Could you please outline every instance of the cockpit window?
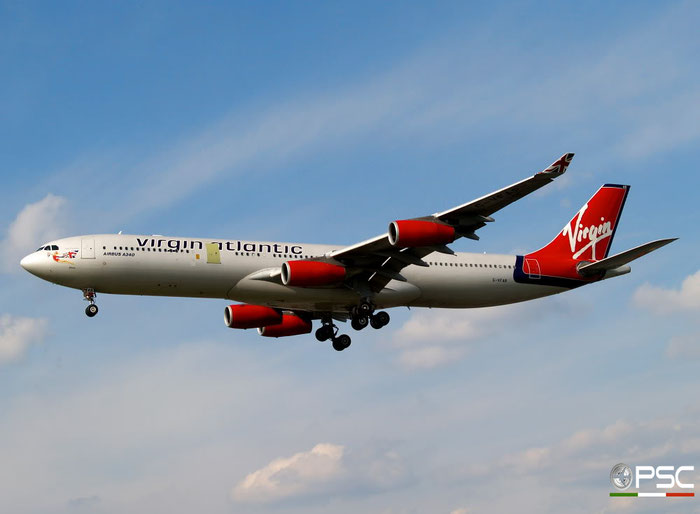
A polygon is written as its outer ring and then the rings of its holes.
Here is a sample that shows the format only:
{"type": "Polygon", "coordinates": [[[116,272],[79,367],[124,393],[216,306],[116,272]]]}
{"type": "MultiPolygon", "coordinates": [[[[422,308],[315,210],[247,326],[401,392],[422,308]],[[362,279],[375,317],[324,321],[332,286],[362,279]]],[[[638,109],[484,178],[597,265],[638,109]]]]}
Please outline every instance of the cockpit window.
{"type": "Polygon", "coordinates": [[[41,246],[43,247],[41,247],[36,251],[41,251],[47,249],[49,249],[49,247],[41,246]]]}
{"type": "Polygon", "coordinates": [[[58,246],[56,245],[51,245],[51,250],[56,251],[58,250],[58,246]]]}

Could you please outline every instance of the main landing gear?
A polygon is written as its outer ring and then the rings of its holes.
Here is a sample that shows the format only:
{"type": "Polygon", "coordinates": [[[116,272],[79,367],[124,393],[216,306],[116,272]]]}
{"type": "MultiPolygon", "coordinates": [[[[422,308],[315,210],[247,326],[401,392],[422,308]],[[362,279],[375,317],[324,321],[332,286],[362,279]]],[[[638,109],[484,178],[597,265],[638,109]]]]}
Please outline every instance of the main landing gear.
{"type": "MultiPolygon", "coordinates": [[[[386,311],[374,312],[375,308],[373,304],[364,300],[351,310],[351,327],[356,330],[361,330],[370,325],[375,329],[379,329],[387,325],[391,319],[389,315],[386,311]]],[[[349,347],[351,343],[351,339],[348,335],[342,334],[338,334],[338,328],[334,323],[329,314],[321,319],[322,326],[316,330],[315,335],[318,340],[323,342],[331,339],[333,348],[337,351],[342,351],[349,347]]]]}
{"type": "Polygon", "coordinates": [[[347,335],[344,334],[338,335],[338,329],[336,325],[332,323],[330,318],[322,319],[322,326],[318,329],[317,329],[315,334],[317,339],[322,342],[331,339],[333,348],[337,351],[342,351],[349,347],[351,343],[351,338],[347,335]]]}
{"type": "Polygon", "coordinates": [[[360,304],[352,309],[351,314],[351,324],[352,328],[359,331],[370,325],[375,329],[379,329],[387,325],[390,320],[390,316],[386,311],[374,312],[375,308],[370,302],[363,300],[360,304]]]}
{"type": "Polygon", "coordinates": [[[94,302],[96,295],[95,290],[91,288],[87,288],[83,290],[84,300],[88,301],[89,305],[86,307],[85,312],[88,317],[93,317],[97,314],[99,310],[97,306],[94,302]]]}

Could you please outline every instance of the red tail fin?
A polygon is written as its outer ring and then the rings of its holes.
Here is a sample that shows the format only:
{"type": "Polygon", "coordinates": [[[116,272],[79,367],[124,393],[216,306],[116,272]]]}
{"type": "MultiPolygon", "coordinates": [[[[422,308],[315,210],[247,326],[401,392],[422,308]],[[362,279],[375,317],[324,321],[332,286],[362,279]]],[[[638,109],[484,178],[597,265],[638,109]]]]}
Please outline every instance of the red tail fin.
{"type": "Polygon", "coordinates": [[[577,281],[584,279],[577,271],[577,267],[581,261],[589,262],[604,259],[608,254],[612,241],[629,189],[627,185],[606,184],[600,188],[548,245],[530,254],[524,256],[517,267],[516,281],[528,282],[551,283],[555,285],[583,285],[577,281]]]}
{"type": "Polygon", "coordinates": [[[542,256],[567,258],[579,261],[583,260],[590,261],[600,260],[607,257],[618,222],[622,210],[630,187],[625,185],[606,184],[600,188],[563,229],[550,243],[535,253],[542,256]]]}

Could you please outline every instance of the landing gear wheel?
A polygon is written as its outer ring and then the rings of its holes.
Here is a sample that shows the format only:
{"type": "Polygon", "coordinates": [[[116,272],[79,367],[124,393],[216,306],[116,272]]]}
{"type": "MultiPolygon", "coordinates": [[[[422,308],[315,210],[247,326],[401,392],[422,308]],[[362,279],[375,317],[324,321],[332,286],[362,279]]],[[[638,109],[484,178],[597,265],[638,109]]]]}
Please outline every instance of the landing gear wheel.
{"type": "Polygon", "coordinates": [[[371,304],[365,301],[364,301],[359,304],[357,311],[358,316],[368,316],[373,312],[374,308],[371,304]]]}
{"type": "Polygon", "coordinates": [[[380,311],[372,316],[370,319],[370,323],[373,328],[379,329],[387,325],[390,321],[390,317],[388,313],[383,311],[380,311]]]}
{"type": "Polygon", "coordinates": [[[342,351],[349,347],[351,343],[351,338],[347,335],[343,334],[333,339],[333,344],[332,342],[333,348],[337,351],[342,351]]]}
{"type": "Polygon", "coordinates": [[[315,331],[315,335],[318,341],[323,342],[328,340],[332,338],[334,334],[334,329],[333,325],[324,325],[315,331]]]}
{"type": "Polygon", "coordinates": [[[88,317],[93,317],[98,313],[98,309],[97,305],[93,304],[91,304],[86,307],[85,312],[88,317]]]}
{"type": "Polygon", "coordinates": [[[351,322],[351,324],[352,328],[358,331],[363,329],[366,328],[369,323],[369,318],[366,316],[357,316],[359,317],[354,317],[351,322]]]}

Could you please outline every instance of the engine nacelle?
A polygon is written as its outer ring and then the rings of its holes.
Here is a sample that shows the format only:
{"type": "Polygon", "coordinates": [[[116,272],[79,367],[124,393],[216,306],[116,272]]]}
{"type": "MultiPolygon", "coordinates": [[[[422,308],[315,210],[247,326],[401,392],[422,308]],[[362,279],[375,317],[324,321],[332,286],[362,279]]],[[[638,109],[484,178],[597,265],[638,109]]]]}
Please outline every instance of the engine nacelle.
{"type": "Polygon", "coordinates": [[[390,244],[399,248],[426,246],[438,245],[450,243],[455,240],[455,230],[452,226],[425,220],[399,220],[392,222],[389,226],[388,235],[390,244]]]}
{"type": "Polygon", "coordinates": [[[298,261],[287,261],[282,264],[281,275],[282,283],[287,286],[310,287],[325,286],[340,283],[345,279],[346,273],[345,267],[324,262],[300,260],[298,261]]]}
{"type": "Polygon", "coordinates": [[[225,308],[225,323],[230,328],[237,328],[241,329],[256,328],[282,323],[283,319],[283,315],[278,311],[272,308],[263,306],[243,304],[230,305],[225,308]]]}
{"type": "Polygon", "coordinates": [[[259,334],[266,337],[283,337],[310,333],[312,329],[312,323],[297,316],[292,314],[283,314],[281,323],[258,328],[259,334]]]}

